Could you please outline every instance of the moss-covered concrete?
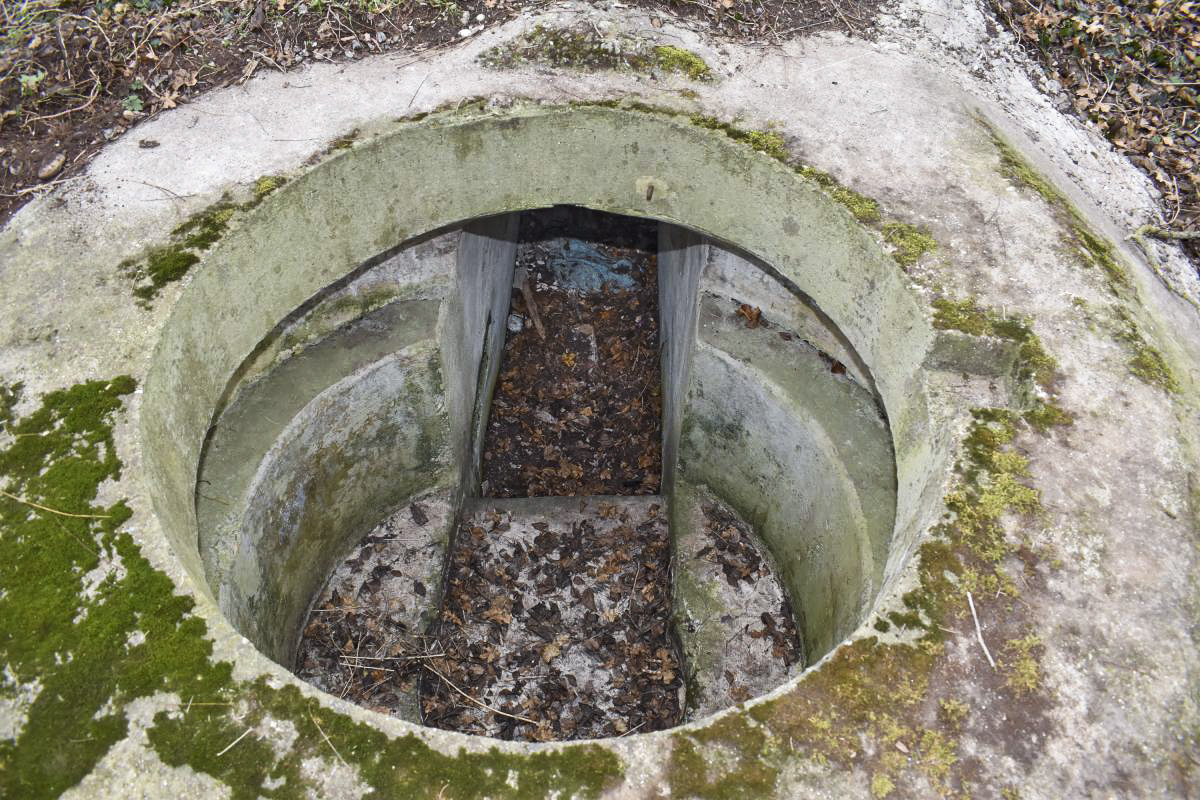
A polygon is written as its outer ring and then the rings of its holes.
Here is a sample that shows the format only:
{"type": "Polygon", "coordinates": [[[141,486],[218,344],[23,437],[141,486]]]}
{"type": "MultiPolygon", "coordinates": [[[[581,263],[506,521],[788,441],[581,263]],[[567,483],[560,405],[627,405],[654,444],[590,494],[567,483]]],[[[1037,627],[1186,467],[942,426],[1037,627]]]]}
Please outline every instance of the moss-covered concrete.
{"type": "Polygon", "coordinates": [[[330,710],[291,687],[233,680],[232,664],[214,661],[204,622],[192,613],[193,601],[177,594],[170,578],[149,565],[128,533],[120,530],[132,513],[122,501],[103,507],[96,498],[101,483],[119,476],[122,466],[113,449],[113,423],[136,384],[129,377],[93,381],[48,394],[35,410],[5,426],[13,440],[0,451],[4,493],[0,498],[0,568],[4,590],[0,595],[0,638],[7,669],[19,683],[32,678],[39,687],[21,713],[24,718],[16,739],[0,742],[0,787],[6,797],[54,797],[81,780],[127,731],[126,706],[162,691],[174,694],[176,705],[157,714],[148,739],[166,765],[185,765],[221,780],[236,798],[296,797],[312,786],[302,776],[302,762],[314,758],[347,763],[381,796],[428,797],[543,797],[553,791],[592,798],[621,774],[617,757],[593,746],[515,757],[495,751],[455,756],[439,753],[414,736],[396,739],[330,710]],[[228,746],[266,718],[291,722],[300,737],[284,754],[254,735],[228,746]]]}
{"type": "MultiPolygon", "coordinates": [[[[879,629],[899,628],[914,634],[900,643],[867,636],[839,649],[818,669],[805,674],[795,689],[739,715],[729,715],[699,731],[677,733],[671,768],[672,796],[691,798],[738,798],[747,786],[763,797],[775,793],[794,758],[837,768],[861,767],[871,775],[870,788],[875,796],[971,796],[991,789],[975,782],[961,736],[992,725],[971,694],[958,694],[950,677],[959,667],[945,654],[948,640],[971,632],[968,594],[983,615],[1004,608],[1006,630],[1018,631],[1029,615],[1014,599],[1018,594],[1008,570],[1037,558],[1006,537],[1001,520],[1012,515],[1029,518],[1040,510],[1038,492],[1029,486],[1028,462],[1013,447],[1019,418],[1003,409],[979,409],[968,431],[956,482],[945,500],[950,512],[934,538],[919,549],[919,588],[905,595],[906,612],[892,612],[879,629]]],[[[1039,678],[1042,647],[1036,636],[1027,632],[996,643],[998,670],[975,670],[970,678],[1006,705],[1014,723],[1030,733],[1048,728],[1052,699],[1039,678]]]]}
{"type": "Polygon", "coordinates": [[[171,243],[153,248],[140,260],[128,260],[124,266],[128,275],[135,283],[133,294],[144,304],[150,303],[166,285],[181,280],[200,259],[200,254],[212,246],[225,233],[236,214],[254,209],[267,195],[286,183],[286,178],[279,176],[264,176],[253,183],[250,199],[240,203],[233,202],[228,195],[220,201],[193,215],[171,231],[171,243]]]}
{"type": "Polygon", "coordinates": [[[615,70],[619,71],[676,73],[694,81],[712,81],[713,71],[700,55],[674,44],[653,45],[643,40],[622,34],[605,37],[595,26],[563,27],[547,27],[539,25],[523,35],[485,51],[479,59],[482,64],[492,69],[508,69],[528,64],[585,70],[615,70]]]}

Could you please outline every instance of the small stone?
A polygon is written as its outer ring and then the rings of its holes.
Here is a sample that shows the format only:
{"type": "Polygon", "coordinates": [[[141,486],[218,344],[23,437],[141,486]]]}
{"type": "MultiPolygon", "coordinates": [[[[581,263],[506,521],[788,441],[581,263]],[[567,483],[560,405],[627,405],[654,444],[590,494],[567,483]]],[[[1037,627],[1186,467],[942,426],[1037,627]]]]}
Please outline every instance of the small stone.
{"type": "Polygon", "coordinates": [[[519,333],[524,328],[524,318],[518,314],[509,314],[507,321],[507,330],[512,333],[519,333]]]}
{"type": "Polygon", "coordinates": [[[55,176],[61,170],[65,163],[65,154],[60,153],[48,162],[38,171],[37,176],[39,180],[47,180],[55,176]]]}

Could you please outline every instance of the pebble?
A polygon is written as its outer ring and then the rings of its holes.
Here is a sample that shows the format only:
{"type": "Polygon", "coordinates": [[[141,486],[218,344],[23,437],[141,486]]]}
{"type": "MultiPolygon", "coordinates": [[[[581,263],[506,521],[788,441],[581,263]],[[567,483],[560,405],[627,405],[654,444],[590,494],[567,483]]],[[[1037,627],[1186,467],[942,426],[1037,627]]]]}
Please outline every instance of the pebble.
{"type": "Polygon", "coordinates": [[[38,171],[37,176],[39,180],[47,180],[55,176],[61,170],[65,163],[65,154],[60,153],[41,167],[43,168],[38,171]]]}

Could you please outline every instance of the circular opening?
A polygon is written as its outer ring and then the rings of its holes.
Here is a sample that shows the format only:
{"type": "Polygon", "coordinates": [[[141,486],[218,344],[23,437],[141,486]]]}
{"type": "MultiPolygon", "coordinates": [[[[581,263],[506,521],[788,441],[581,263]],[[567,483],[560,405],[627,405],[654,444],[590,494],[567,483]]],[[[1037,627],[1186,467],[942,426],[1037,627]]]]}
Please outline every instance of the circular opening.
{"type": "MultiPolygon", "coordinates": [[[[229,621],[267,656],[330,689],[329,674],[375,675],[393,696],[361,691],[363,704],[453,730],[519,739],[588,738],[669,727],[762,694],[820,659],[864,621],[873,600],[906,558],[909,518],[920,487],[926,425],[917,378],[929,333],[925,320],[873,239],[815,189],[769,160],[675,120],[628,112],[540,110],[510,116],[417,125],[347,151],[280,191],[216,246],[174,310],[156,354],[143,417],[159,515],[192,572],[210,589],[229,621]],[[634,215],[653,231],[645,268],[614,294],[613,280],[639,272],[635,262],[612,273],[588,251],[556,243],[575,269],[548,279],[553,265],[531,263],[519,211],[559,204],[634,215]],[[512,400],[514,375],[551,386],[586,368],[577,388],[546,408],[537,429],[571,436],[511,463],[517,472],[544,476],[558,455],[558,491],[541,478],[496,498],[504,441],[489,440],[497,399],[512,400]],[[626,456],[580,464],[571,421],[586,432],[612,432],[586,451],[599,460],[635,440],[626,456]],[[522,351],[563,365],[549,376],[518,360],[520,338],[540,341],[522,351]],[[706,200],[712,194],[762,214],[728,217],[706,200]],[[471,192],[449,193],[483,162],[489,176],[471,192]],[[631,375],[644,377],[633,425],[619,426],[633,404],[631,375]],[[601,387],[614,408],[568,402],[601,387]],[[649,330],[645,365],[625,351],[649,330]],[[407,688],[389,686],[387,669],[416,676],[407,688]],[[391,165],[429,164],[422,182],[391,165]],[[598,269],[606,277],[588,288],[568,283],[598,269]],[[594,428],[581,408],[618,415],[594,428]],[[627,330],[604,327],[636,305],[627,330]],[[367,201],[348,208],[345,187],[367,201]],[[586,187],[566,178],[605,175],[586,187]]],[[[510,414],[509,450],[532,433],[510,414]]],[[[592,232],[561,239],[613,251],[592,232]]]]}

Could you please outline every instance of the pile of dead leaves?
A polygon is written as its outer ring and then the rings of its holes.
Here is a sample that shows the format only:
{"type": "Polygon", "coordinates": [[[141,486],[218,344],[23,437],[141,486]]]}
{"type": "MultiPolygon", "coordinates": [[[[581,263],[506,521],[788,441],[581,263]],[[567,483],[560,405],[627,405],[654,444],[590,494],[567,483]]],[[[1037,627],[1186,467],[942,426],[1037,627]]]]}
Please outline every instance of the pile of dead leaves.
{"type": "MultiPolygon", "coordinates": [[[[559,287],[549,265],[554,256],[542,238],[521,245],[517,265],[529,271],[536,314],[544,329],[545,339],[531,323],[508,335],[483,445],[484,496],[513,497],[657,494],[661,478],[661,393],[658,348],[656,256],[647,249],[599,242],[596,246],[614,259],[630,262],[634,288],[621,291],[575,292],[559,287]]],[[[531,321],[534,315],[521,291],[513,291],[513,310],[531,321]]]]}
{"type": "MultiPolygon", "coordinates": [[[[1159,227],[1200,236],[1200,7],[1190,0],[1136,0],[1121,3],[1101,0],[992,0],[998,15],[1030,50],[1037,54],[1050,75],[1058,81],[1078,114],[1093,123],[1115,146],[1148,174],[1163,195],[1159,227]]],[[[1183,239],[1194,265],[1200,268],[1200,239],[1183,239]]]]}
{"type": "MultiPolygon", "coordinates": [[[[736,588],[741,581],[751,585],[758,581],[771,578],[773,570],[768,559],[764,557],[750,527],[729,509],[716,503],[702,505],[705,521],[705,530],[710,542],[697,553],[697,558],[702,558],[720,566],[728,585],[736,588]]],[[[803,657],[803,650],[790,605],[785,594],[780,609],[762,612],[760,616],[764,628],[748,632],[752,638],[770,638],[772,645],[772,654],[787,665],[800,662],[803,657]]],[[[731,684],[734,678],[727,676],[731,684]]]]}
{"type": "MultiPolygon", "coordinates": [[[[368,569],[363,568],[373,553],[387,551],[386,537],[372,534],[360,542],[360,551],[345,563],[351,578],[342,588],[353,593],[342,594],[335,586],[312,610],[302,635],[296,661],[296,675],[326,691],[382,713],[394,713],[404,707],[403,696],[411,693],[430,643],[411,624],[411,618],[399,604],[409,591],[396,592],[390,584],[403,573],[384,563],[376,563],[368,569]]],[[[413,593],[423,596],[429,589],[418,582],[410,586],[413,593]]]]}
{"type": "Polygon", "coordinates": [[[426,725],[511,740],[540,741],[604,737],[669,728],[681,721],[681,660],[670,632],[670,546],[666,522],[657,503],[643,504],[638,514],[604,501],[580,501],[578,514],[553,513],[514,520],[512,513],[490,510],[465,518],[452,551],[437,637],[439,657],[425,661],[420,690],[423,719],[426,725]]]}

